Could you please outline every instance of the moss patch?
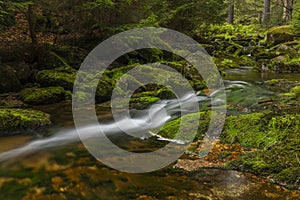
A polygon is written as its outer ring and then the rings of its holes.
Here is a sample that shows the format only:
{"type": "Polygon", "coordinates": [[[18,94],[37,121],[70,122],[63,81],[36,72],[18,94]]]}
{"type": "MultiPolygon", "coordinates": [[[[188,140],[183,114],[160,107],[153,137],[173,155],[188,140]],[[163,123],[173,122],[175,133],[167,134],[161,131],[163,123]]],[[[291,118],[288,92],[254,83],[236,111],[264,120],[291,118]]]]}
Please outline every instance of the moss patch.
{"type": "Polygon", "coordinates": [[[263,114],[261,113],[251,113],[253,114],[249,114],[234,116],[228,116],[225,122],[222,141],[226,143],[233,143],[237,142],[247,147],[257,147],[262,145],[260,144],[264,142],[265,135],[263,131],[261,130],[262,122],[262,118],[263,114]]]}
{"type": "Polygon", "coordinates": [[[299,137],[300,127],[300,114],[295,110],[288,111],[283,111],[279,113],[269,113],[264,115],[257,113],[231,118],[230,124],[233,126],[226,125],[222,142],[231,142],[238,141],[245,147],[251,147],[258,148],[257,151],[252,151],[244,153],[237,161],[230,163],[231,166],[244,170],[249,170],[254,173],[262,175],[267,175],[273,178],[277,182],[283,183],[292,188],[298,188],[300,185],[299,181],[300,179],[300,173],[294,173],[299,172],[300,168],[299,151],[300,153],[300,141],[299,137]]]}
{"type": "Polygon", "coordinates": [[[267,33],[267,42],[270,44],[276,44],[274,45],[281,43],[291,41],[295,38],[294,37],[292,33],[292,30],[290,25],[286,25],[284,26],[279,26],[270,28],[267,33]]]}
{"type": "Polygon", "coordinates": [[[47,88],[27,88],[21,91],[21,99],[26,103],[31,105],[35,105],[48,104],[55,103],[61,101],[65,99],[65,90],[61,87],[49,87],[47,88]]]}
{"type": "Polygon", "coordinates": [[[7,135],[7,133],[18,131],[22,130],[35,129],[45,126],[50,125],[51,123],[50,119],[50,115],[40,111],[34,110],[11,109],[10,109],[0,109],[0,135],[7,135]]]}
{"type": "Polygon", "coordinates": [[[67,90],[72,90],[73,88],[73,84],[75,80],[76,76],[76,70],[70,67],[62,67],[53,69],[49,70],[43,70],[37,73],[35,77],[36,81],[45,87],[54,86],[60,86],[67,90]]]}
{"type": "Polygon", "coordinates": [[[179,136],[180,137],[179,139],[183,141],[184,141],[189,138],[194,134],[194,129],[195,117],[199,117],[199,124],[196,137],[195,139],[202,139],[203,136],[206,132],[208,128],[210,120],[210,116],[211,112],[209,111],[204,111],[202,112],[189,114],[185,115],[181,118],[176,119],[166,123],[162,129],[158,134],[159,135],[165,138],[174,139],[180,127],[184,134],[179,136]],[[181,123],[182,120],[187,123],[181,123]]]}

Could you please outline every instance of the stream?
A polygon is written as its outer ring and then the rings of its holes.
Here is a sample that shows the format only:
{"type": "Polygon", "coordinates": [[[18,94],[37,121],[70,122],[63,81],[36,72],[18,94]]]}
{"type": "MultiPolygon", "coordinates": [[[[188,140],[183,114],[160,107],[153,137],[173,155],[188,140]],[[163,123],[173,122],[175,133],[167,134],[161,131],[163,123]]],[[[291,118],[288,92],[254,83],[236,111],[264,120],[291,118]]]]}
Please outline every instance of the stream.
{"type": "MultiPolygon", "coordinates": [[[[300,199],[299,192],[287,190],[283,187],[269,183],[269,181],[250,174],[230,170],[216,169],[201,169],[194,172],[185,172],[178,169],[174,169],[171,165],[155,172],[140,174],[121,172],[110,168],[93,158],[81,143],[74,129],[71,102],[63,102],[58,104],[36,107],[41,110],[51,114],[54,126],[46,132],[47,137],[37,136],[15,136],[0,138],[0,199],[134,199],[201,199],[205,200],[238,199],[248,200],[273,199],[300,199]]],[[[275,78],[283,78],[291,80],[300,80],[300,75],[290,75],[264,74],[252,72],[250,67],[226,71],[225,83],[227,94],[227,100],[229,104],[240,104],[250,109],[244,110],[228,110],[233,113],[242,112],[251,112],[251,108],[255,108],[259,99],[266,99],[272,96],[273,92],[260,87],[260,82],[275,78]]],[[[171,142],[178,141],[159,140],[154,136],[146,138],[132,137],[123,137],[115,127],[112,132],[111,139],[119,146],[129,151],[136,152],[151,152],[171,142]]],[[[103,107],[98,110],[97,114],[112,127],[110,108],[103,107]]],[[[169,106],[168,114],[171,118],[177,109],[169,106]]],[[[204,97],[197,101],[208,101],[204,97]]],[[[169,101],[163,106],[170,105],[172,101],[169,101]]],[[[86,130],[91,132],[92,127],[86,130]]],[[[169,119],[166,115],[165,122],[169,119]]]]}

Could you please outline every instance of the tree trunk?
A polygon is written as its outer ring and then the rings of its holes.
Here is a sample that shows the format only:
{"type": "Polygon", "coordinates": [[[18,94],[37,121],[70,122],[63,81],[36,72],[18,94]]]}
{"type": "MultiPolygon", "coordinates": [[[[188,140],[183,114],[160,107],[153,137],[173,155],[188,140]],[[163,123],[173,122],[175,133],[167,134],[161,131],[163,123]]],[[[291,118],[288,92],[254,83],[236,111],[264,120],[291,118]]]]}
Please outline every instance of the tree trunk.
{"type": "Polygon", "coordinates": [[[234,20],[234,3],[232,3],[234,2],[230,3],[228,10],[228,17],[227,21],[229,24],[233,24],[234,20]]]}
{"type": "Polygon", "coordinates": [[[271,5],[270,0],[264,0],[264,6],[263,21],[264,25],[268,25],[268,24],[270,20],[270,7],[271,5]]]}
{"type": "Polygon", "coordinates": [[[28,9],[27,16],[28,23],[30,35],[31,40],[33,45],[37,45],[38,43],[37,36],[36,38],[35,23],[35,19],[33,9],[33,5],[28,5],[28,9]]]}
{"type": "Polygon", "coordinates": [[[288,21],[291,20],[292,16],[292,12],[293,8],[294,0],[283,0],[283,17],[282,17],[284,21],[288,21]]]}

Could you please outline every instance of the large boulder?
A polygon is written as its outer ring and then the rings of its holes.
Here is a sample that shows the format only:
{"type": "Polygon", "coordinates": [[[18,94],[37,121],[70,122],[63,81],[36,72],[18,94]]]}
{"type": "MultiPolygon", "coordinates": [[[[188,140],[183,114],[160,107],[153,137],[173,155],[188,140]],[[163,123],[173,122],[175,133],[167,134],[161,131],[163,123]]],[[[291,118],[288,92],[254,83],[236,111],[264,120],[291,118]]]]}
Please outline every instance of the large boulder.
{"type": "Polygon", "coordinates": [[[267,43],[270,45],[275,45],[286,42],[294,40],[294,36],[292,33],[292,31],[291,26],[287,25],[283,26],[279,26],[270,28],[267,33],[267,43]]]}
{"type": "Polygon", "coordinates": [[[7,65],[0,65],[0,93],[13,92],[17,92],[21,89],[21,85],[16,74],[16,71],[11,67],[7,65]]]}

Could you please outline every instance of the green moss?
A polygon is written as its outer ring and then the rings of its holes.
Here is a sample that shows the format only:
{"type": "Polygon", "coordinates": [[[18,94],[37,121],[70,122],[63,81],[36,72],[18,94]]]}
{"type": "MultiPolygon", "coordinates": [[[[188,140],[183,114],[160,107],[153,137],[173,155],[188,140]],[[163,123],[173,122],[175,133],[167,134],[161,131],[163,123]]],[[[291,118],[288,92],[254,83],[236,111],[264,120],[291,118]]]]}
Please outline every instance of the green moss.
{"type": "Polygon", "coordinates": [[[113,90],[114,83],[113,85],[112,80],[111,81],[100,79],[102,80],[99,80],[96,91],[96,101],[98,102],[102,102],[107,101],[111,99],[111,95],[113,90]]]}
{"type": "Polygon", "coordinates": [[[50,117],[51,116],[41,111],[33,110],[11,109],[0,109],[0,132],[3,132],[0,135],[4,135],[10,132],[12,132],[30,129],[36,129],[40,127],[46,126],[51,124],[50,117]]]}
{"type": "Polygon", "coordinates": [[[184,133],[184,135],[180,135],[179,138],[180,140],[185,141],[185,140],[190,138],[194,133],[194,129],[195,119],[197,117],[199,117],[199,124],[197,132],[196,139],[199,139],[203,137],[203,136],[206,132],[208,128],[210,120],[210,116],[211,112],[207,111],[202,111],[202,112],[184,115],[181,120],[181,118],[176,119],[166,123],[162,129],[158,134],[159,135],[165,138],[174,139],[179,129],[180,126],[182,128],[181,129],[184,133]],[[182,120],[187,123],[181,123],[182,120]]]}
{"type": "Polygon", "coordinates": [[[287,93],[280,94],[281,97],[285,97],[284,98],[282,101],[282,103],[288,101],[287,103],[291,103],[292,104],[298,102],[296,101],[300,102],[300,86],[293,86],[295,87],[291,88],[289,92],[287,93]]]}
{"type": "Polygon", "coordinates": [[[290,25],[286,25],[284,26],[279,26],[270,28],[267,33],[267,42],[270,44],[276,44],[274,45],[281,43],[291,41],[295,38],[294,37],[292,33],[292,30],[290,25]]]}
{"type": "Polygon", "coordinates": [[[291,89],[291,93],[296,94],[294,95],[298,97],[299,95],[300,97],[300,86],[296,86],[291,89]]]}
{"type": "Polygon", "coordinates": [[[21,93],[21,99],[26,103],[31,105],[35,105],[48,104],[55,103],[60,101],[65,100],[65,90],[61,87],[50,87],[46,88],[27,88],[22,90],[21,93]]]}
{"type": "Polygon", "coordinates": [[[131,109],[145,109],[154,103],[160,100],[160,98],[151,96],[142,96],[138,98],[131,98],[129,104],[131,105],[129,105],[131,109]]]}
{"type": "Polygon", "coordinates": [[[72,100],[72,95],[73,95],[71,91],[65,91],[65,100],[72,100]]]}
{"type": "Polygon", "coordinates": [[[300,175],[299,177],[300,171],[300,167],[298,166],[296,167],[287,168],[283,170],[279,173],[273,176],[272,178],[280,182],[286,184],[288,184],[293,187],[290,188],[297,188],[297,185],[299,181],[300,175]]]}
{"type": "MultiPolygon", "coordinates": [[[[284,183],[293,188],[296,188],[300,186],[299,179],[300,179],[299,166],[300,162],[299,158],[300,146],[300,140],[299,136],[300,128],[300,114],[293,110],[288,113],[284,112],[280,113],[268,113],[268,115],[261,115],[255,114],[256,116],[254,119],[258,124],[253,124],[252,123],[248,117],[248,122],[244,121],[244,128],[241,124],[243,120],[235,118],[235,120],[230,123],[237,125],[232,128],[237,132],[235,137],[236,137],[244,147],[259,147],[258,151],[245,153],[236,161],[231,163],[230,165],[242,169],[246,169],[261,175],[267,175],[273,177],[275,181],[284,183]],[[248,127],[248,123],[253,125],[249,126],[248,127]],[[259,122],[263,120],[265,122],[259,122]]],[[[224,135],[225,138],[230,138],[229,133],[225,128],[224,135]]],[[[244,115],[240,118],[246,119],[244,115]]],[[[251,120],[253,120],[252,116],[251,120]]]]}
{"type": "Polygon", "coordinates": [[[265,135],[261,130],[262,122],[261,124],[261,119],[263,115],[262,113],[251,113],[253,114],[248,114],[236,116],[228,116],[225,122],[222,140],[223,142],[230,143],[238,142],[244,146],[249,147],[257,147],[261,145],[264,141],[265,137],[265,135]]]}
{"type": "Polygon", "coordinates": [[[54,86],[60,86],[67,90],[72,90],[73,88],[73,84],[75,80],[76,76],[76,70],[70,67],[62,67],[53,69],[49,70],[43,70],[37,73],[35,77],[36,81],[45,87],[54,86]]]}

